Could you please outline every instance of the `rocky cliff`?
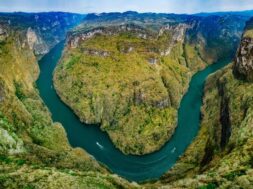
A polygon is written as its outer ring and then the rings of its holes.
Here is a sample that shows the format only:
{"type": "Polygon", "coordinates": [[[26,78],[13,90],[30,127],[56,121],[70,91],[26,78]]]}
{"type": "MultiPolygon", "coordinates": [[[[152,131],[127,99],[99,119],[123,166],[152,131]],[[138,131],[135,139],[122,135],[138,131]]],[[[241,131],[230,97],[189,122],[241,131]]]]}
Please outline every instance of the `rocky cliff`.
{"type": "Polygon", "coordinates": [[[253,48],[253,34],[252,20],[250,20],[247,24],[247,28],[243,35],[243,36],[240,47],[238,50],[236,59],[235,60],[234,69],[233,67],[233,72],[236,77],[245,81],[252,82],[253,80],[253,54],[252,56],[253,48]]]}
{"type": "Polygon", "coordinates": [[[105,188],[117,188],[121,187],[131,188],[130,184],[124,180],[108,173],[106,169],[100,165],[82,149],[74,149],[70,147],[64,130],[61,124],[52,122],[50,113],[41,99],[36,88],[35,82],[39,73],[39,68],[37,64],[38,55],[44,54],[59,41],[63,39],[66,34],[67,29],[74,25],[80,16],[73,14],[52,13],[34,14],[18,14],[0,14],[0,188],[79,188],[96,188],[102,186],[105,188]],[[62,31],[57,32],[59,26],[62,31]]]}
{"type": "Polygon", "coordinates": [[[59,42],[65,39],[66,34],[68,30],[74,26],[84,17],[83,15],[63,13],[55,13],[49,13],[51,14],[43,13],[34,14],[24,13],[17,13],[13,14],[5,13],[0,13],[0,41],[6,38],[6,36],[11,35],[11,32],[15,30],[16,31],[22,32],[23,39],[19,39],[20,47],[24,48],[27,44],[36,56],[41,56],[46,53],[55,45],[59,42]]]}
{"type": "MultiPolygon", "coordinates": [[[[203,118],[199,134],[196,139],[173,169],[162,178],[160,182],[147,184],[141,186],[127,181],[109,173],[83,150],[71,148],[68,143],[65,132],[60,124],[52,122],[50,114],[40,98],[34,82],[38,76],[39,70],[36,61],[38,54],[47,52],[46,47],[52,47],[58,40],[51,40],[59,37],[46,35],[52,30],[38,29],[30,22],[30,18],[39,19],[41,15],[33,14],[20,18],[20,13],[0,16],[0,147],[0,188],[177,188],[252,188],[252,182],[252,90],[252,84],[232,75],[231,65],[211,76],[206,83],[203,111],[203,118]]],[[[217,59],[220,55],[215,53],[215,49],[219,43],[226,44],[223,28],[230,25],[225,31],[235,40],[224,48],[224,53],[235,44],[242,24],[238,24],[234,27],[238,20],[232,22],[223,22],[224,17],[217,18],[216,23],[224,23],[223,27],[216,27],[220,34],[199,30],[201,24],[191,20],[190,24],[185,22],[187,16],[181,16],[176,19],[181,23],[172,23],[163,27],[158,27],[162,19],[144,14],[136,20],[154,19],[156,24],[151,27],[137,27],[138,32],[125,30],[109,35],[98,33],[89,38],[80,39],[87,31],[81,31],[82,26],[70,35],[61,64],[59,64],[55,79],[63,80],[68,88],[61,96],[66,102],[71,102],[73,97],[75,101],[79,101],[81,93],[83,99],[89,98],[88,104],[79,104],[75,110],[77,115],[80,107],[87,107],[92,119],[101,121],[101,110],[106,113],[105,121],[111,121],[111,117],[118,118],[110,123],[110,127],[104,129],[113,133],[120,130],[130,120],[123,120],[121,127],[114,122],[121,120],[117,116],[122,104],[132,103],[133,107],[127,110],[125,116],[131,115],[133,127],[125,128],[123,139],[127,140],[129,135],[135,139],[140,140],[144,136],[153,136],[158,142],[161,137],[153,131],[160,131],[161,123],[175,112],[181,96],[187,87],[188,78],[197,70],[202,68],[211,60],[217,59]],[[211,48],[207,48],[211,41],[207,42],[207,36],[213,36],[215,42],[211,48]],[[135,129],[136,121],[146,123],[135,129]],[[147,119],[140,120],[133,111],[144,114],[137,115],[147,119]],[[213,56],[206,56],[209,49],[213,49],[213,56]],[[166,112],[168,108],[175,108],[170,112],[166,112]],[[164,110],[164,118],[159,116],[164,110]],[[72,39],[79,39],[72,44],[72,39]],[[93,85],[100,90],[93,90],[93,85]],[[119,94],[117,86],[121,89],[119,94]],[[68,78],[68,82],[63,79],[68,78]],[[135,78],[134,82],[130,78],[135,78]]],[[[49,18],[50,26],[62,25],[61,21],[58,22],[51,18],[57,18],[57,13],[44,13],[43,19],[49,18]]],[[[206,24],[214,18],[197,18],[203,20],[210,20],[202,23],[203,27],[216,25],[206,24]]],[[[116,14],[117,19],[124,18],[134,13],[116,14]]],[[[101,19],[100,15],[90,15],[88,19],[101,19]]],[[[110,20],[115,14],[102,18],[110,20]]],[[[55,81],[58,88],[63,81],[55,81]]],[[[245,48],[250,56],[249,48],[245,48]]],[[[144,138],[146,143],[150,138],[144,138]]],[[[169,15],[170,20],[175,16],[169,15]]],[[[110,29],[114,27],[102,26],[110,29]]],[[[58,89],[60,94],[62,89],[58,89]]]]}
{"type": "MultiPolygon", "coordinates": [[[[179,83],[186,81],[190,77],[186,74],[181,78],[174,78],[167,74],[163,68],[165,67],[161,62],[173,65],[166,60],[161,60],[160,50],[155,42],[165,45],[162,41],[156,39],[155,35],[146,29],[141,29],[137,26],[121,25],[117,27],[106,27],[89,31],[70,38],[63,60],[56,72],[55,79],[55,85],[62,99],[70,105],[74,106],[74,110],[81,120],[87,123],[101,123],[101,128],[109,134],[116,146],[126,153],[144,154],[158,149],[172,134],[176,124],[176,110],[170,107],[178,107],[180,97],[174,94],[182,95],[183,86],[179,83]],[[168,90],[170,85],[178,91],[168,90]],[[175,85],[173,86],[167,81],[172,80],[175,85]],[[156,124],[156,130],[154,130],[154,124],[156,124]],[[89,77],[82,77],[85,75],[89,77]]],[[[182,73],[186,71],[180,64],[177,72],[182,73]]],[[[170,70],[171,75],[175,74],[170,70]]]]}
{"type": "Polygon", "coordinates": [[[252,57],[251,36],[253,20],[250,20],[247,24],[234,62],[230,65],[214,74],[209,77],[206,83],[202,111],[202,121],[200,130],[198,135],[194,141],[171,171],[163,177],[161,185],[170,182],[170,187],[201,188],[252,188],[253,183],[252,176],[253,169],[252,162],[253,156],[252,151],[253,147],[252,136],[252,123],[253,117],[252,113],[253,101],[253,86],[251,82],[251,65],[252,57]]]}
{"type": "Polygon", "coordinates": [[[170,138],[173,134],[177,123],[177,111],[180,101],[188,86],[189,80],[193,73],[220,58],[225,54],[229,56],[233,54],[243,29],[246,17],[237,16],[220,16],[202,17],[182,15],[150,14],[127,13],[95,14],[88,15],[82,23],[68,35],[68,45],[65,50],[62,60],[57,69],[54,78],[55,86],[62,100],[71,107],[83,122],[100,124],[102,130],[107,132],[115,145],[126,154],[144,154],[153,152],[161,148],[170,138]],[[220,43],[225,44],[221,47],[220,43]]]}

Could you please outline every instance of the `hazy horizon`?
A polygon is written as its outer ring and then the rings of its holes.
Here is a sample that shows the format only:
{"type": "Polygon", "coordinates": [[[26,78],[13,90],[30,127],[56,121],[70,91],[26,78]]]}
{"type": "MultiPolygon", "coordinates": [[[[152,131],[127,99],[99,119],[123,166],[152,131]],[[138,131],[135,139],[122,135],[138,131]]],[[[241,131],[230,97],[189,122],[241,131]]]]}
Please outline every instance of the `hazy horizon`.
{"type": "Polygon", "coordinates": [[[16,0],[0,0],[0,12],[55,12],[67,12],[87,14],[88,13],[116,12],[136,11],[141,13],[145,12],[162,13],[189,14],[203,13],[221,12],[225,12],[244,11],[253,10],[253,0],[240,0],[242,1],[234,0],[193,0],[189,1],[179,0],[155,0],[157,1],[149,0],[145,0],[145,2],[140,0],[120,0],[116,1],[110,0],[95,0],[91,1],[87,0],[75,0],[71,1],[67,0],[22,0],[24,1],[16,0]]]}
{"type": "Polygon", "coordinates": [[[87,14],[94,14],[111,13],[122,13],[129,12],[146,13],[164,14],[184,14],[188,15],[195,14],[203,14],[221,13],[232,12],[230,13],[237,12],[242,12],[253,11],[253,9],[249,9],[249,10],[238,10],[232,11],[217,11],[207,12],[207,11],[191,13],[183,13],[165,12],[150,12],[152,11],[143,12],[132,10],[120,11],[96,12],[88,12],[84,13],[67,11],[56,10],[56,11],[51,10],[47,11],[15,11],[0,11],[0,13],[45,13],[56,12],[69,13],[78,14],[82,14],[86,15],[87,14]]]}

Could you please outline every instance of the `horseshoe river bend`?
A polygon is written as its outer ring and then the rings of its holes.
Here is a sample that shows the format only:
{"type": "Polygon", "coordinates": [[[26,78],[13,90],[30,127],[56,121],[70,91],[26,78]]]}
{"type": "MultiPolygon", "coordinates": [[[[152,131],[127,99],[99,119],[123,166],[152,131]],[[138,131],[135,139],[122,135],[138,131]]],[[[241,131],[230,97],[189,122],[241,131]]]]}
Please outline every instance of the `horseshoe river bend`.
{"type": "Polygon", "coordinates": [[[113,172],[129,180],[136,181],[141,181],[158,178],[172,167],[183,153],[198,133],[200,122],[200,112],[205,81],[208,76],[209,75],[222,68],[230,62],[228,61],[219,61],[207,67],[203,70],[196,73],[192,78],[187,92],[182,99],[178,113],[178,125],[173,136],[159,151],[146,155],[141,156],[125,155],[117,149],[116,149],[106,133],[101,131],[98,126],[84,124],[79,121],[79,119],[69,107],[63,103],[57,95],[53,85],[53,75],[54,69],[61,57],[64,46],[64,42],[61,42],[56,46],[39,61],[40,70],[41,72],[37,84],[41,96],[50,111],[55,122],[60,122],[65,128],[70,144],[74,147],[80,147],[84,149],[95,158],[95,159],[104,164],[113,172]]]}

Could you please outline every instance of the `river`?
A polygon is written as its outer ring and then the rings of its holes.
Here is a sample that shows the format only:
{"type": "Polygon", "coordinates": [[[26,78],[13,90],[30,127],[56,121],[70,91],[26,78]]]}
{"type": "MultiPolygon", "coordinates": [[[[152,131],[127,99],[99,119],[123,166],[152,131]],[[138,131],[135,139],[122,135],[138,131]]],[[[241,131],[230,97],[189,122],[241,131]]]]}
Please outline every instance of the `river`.
{"type": "Polygon", "coordinates": [[[68,139],[70,143],[73,147],[80,147],[84,149],[95,158],[95,159],[104,164],[115,173],[131,181],[141,181],[158,178],[172,167],[176,162],[179,157],[183,154],[187,147],[193,140],[198,133],[200,122],[200,110],[202,103],[202,99],[205,80],[207,76],[227,65],[229,61],[220,61],[195,74],[192,78],[187,92],[182,99],[178,113],[178,126],[171,140],[164,145],[159,151],[146,155],[141,156],[125,155],[115,148],[108,135],[100,130],[98,126],[92,125],[87,125],[80,122],[79,119],[68,106],[63,103],[57,95],[53,85],[52,79],[54,70],[61,56],[65,44],[61,42],[40,60],[39,64],[41,72],[37,84],[41,96],[47,106],[52,114],[52,117],[55,122],[60,122],[64,127],[67,133],[68,139]]]}

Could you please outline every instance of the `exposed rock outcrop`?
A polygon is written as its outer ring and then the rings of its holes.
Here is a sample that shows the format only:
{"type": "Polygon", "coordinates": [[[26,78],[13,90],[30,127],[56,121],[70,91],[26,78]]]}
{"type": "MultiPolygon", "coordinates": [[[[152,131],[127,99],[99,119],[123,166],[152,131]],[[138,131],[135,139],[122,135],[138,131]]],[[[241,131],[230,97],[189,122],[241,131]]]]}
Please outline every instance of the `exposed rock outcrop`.
{"type": "Polygon", "coordinates": [[[0,42],[4,41],[5,40],[7,36],[7,32],[4,28],[4,27],[0,25],[0,42]]]}
{"type": "Polygon", "coordinates": [[[176,127],[176,111],[179,106],[182,97],[188,86],[190,76],[196,71],[205,67],[207,62],[213,63],[220,54],[224,55],[223,51],[231,53],[239,40],[238,33],[242,32],[242,24],[233,25],[242,18],[230,18],[226,20],[229,26],[220,24],[224,17],[206,17],[162,15],[128,13],[127,15],[118,13],[110,13],[99,15],[88,15],[84,21],[75,29],[68,33],[67,43],[62,60],[55,72],[54,81],[56,89],[62,100],[72,108],[81,120],[87,123],[101,124],[101,128],[108,133],[115,145],[125,153],[138,154],[150,153],[158,149],[162,143],[169,139],[173,131],[172,124],[176,127]],[[225,34],[227,30],[234,41],[230,42],[221,36],[225,34]],[[216,50],[222,43],[226,44],[226,48],[216,50]],[[154,138],[158,132],[160,141],[154,138]],[[136,80],[139,86],[132,87],[136,80]],[[213,56],[208,56],[211,51],[213,56]]]}
{"type": "Polygon", "coordinates": [[[110,35],[115,35],[121,32],[129,32],[133,33],[138,37],[142,39],[146,39],[149,37],[149,33],[143,28],[137,25],[133,24],[120,24],[122,25],[114,26],[103,26],[87,30],[88,31],[80,31],[72,32],[68,37],[68,43],[71,48],[77,48],[79,43],[88,39],[90,39],[96,35],[100,34],[107,35],[112,36],[110,35]]]}
{"type": "Polygon", "coordinates": [[[97,56],[103,57],[107,57],[111,54],[109,52],[100,50],[88,49],[84,49],[83,52],[88,53],[86,54],[97,56]]]}
{"type": "Polygon", "coordinates": [[[1,127],[1,122],[0,125],[0,153],[15,154],[21,153],[25,151],[23,143],[23,141],[13,133],[11,133],[6,130],[2,128],[1,127]]]}
{"type": "Polygon", "coordinates": [[[238,79],[242,79],[249,82],[253,82],[253,38],[248,37],[244,37],[246,38],[243,38],[240,46],[237,53],[237,56],[236,56],[233,70],[234,74],[238,79]]]}
{"type": "Polygon", "coordinates": [[[36,33],[30,28],[28,28],[27,33],[27,40],[30,50],[33,50],[35,44],[38,40],[36,33]]]}
{"type": "Polygon", "coordinates": [[[166,56],[170,54],[173,47],[179,42],[184,42],[185,37],[185,33],[187,30],[187,29],[191,28],[191,26],[187,24],[182,24],[184,23],[176,25],[170,26],[166,26],[160,29],[159,34],[159,36],[161,36],[167,31],[172,33],[172,40],[167,42],[169,43],[167,49],[166,49],[163,51],[161,53],[162,56],[166,56]]]}
{"type": "Polygon", "coordinates": [[[149,58],[148,61],[150,64],[156,64],[157,63],[157,59],[155,58],[149,58]]]}
{"type": "Polygon", "coordinates": [[[68,14],[63,17],[62,13],[45,13],[39,14],[13,13],[8,13],[6,17],[4,13],[0,13],[0,24],[5,23],[4,28],[5,32],[1,32],[0,38],[8,32],[9,35],[6,42],[0,43],[0,171],[0,188],[69,188],[98,188],[102,186],[108,188],[117,188],[122,184],[122,188],[131,188],[131,184],[124,180],[111,175],[83,150],[77,148],[73,149],[69,144],[63,127],[58,123],[53,123],[50,113],[41,99],[35,86],[35,81],[39,72],[35,54],[45,53],[44,42],[50,48],[56,44],[56,38],[62,39],[65,35],[64,29],[66,25],[64,23],[69,17],[73,18],[75,14],[68,14]],[[55,30],[59,25],[53,22],[57,17],[64,20],[59,21],[62,28],[55,30]],[[41,30],[44,25],[49,30],[41,30]],[[51,22],[54,28],[50,30],[51,22]],[[45,168],[49,170],[45,174],[45,168]],[[39,25],[43,22],[43,26],[39,25]]]}
{"type": "Polygon", "coordinates": [[[0,35],[6,34],[5,33],[4,29],[0,26],[0,35]]]}
{"type": "Polygon", "coordinates": [[[35,31],[31,28],[29,27],[27,31],[26,37],[27,35],[27,40],[30,50],[34,50],[35,55],[41,55],[45,54],[49,52],[49,47],[47,47],[46,43],[38,36],[37,35],[35,31]]]}
{"type": "MultiPolygon", "coordinates": [[[[98,28],[92,29],[86,26],[78,31],[70,32],[68,38],[68,45],[61,63],[63,67],[70,68],[67,70],[62,70],[59,66],[56,70],[54,79],[55,87],[62,100],[72,107],[80,103],[80,108],[73,108],[76,114],[86,123],[101,124],[101,128],[108,133],[115,145],[127,154],[144,154],[152,152],[160,148],[172,135],[176,126],[176,121],[175,110],[170,101],[170,94],[174,95],[178,102],[182,95],[183,88],[179,83],[183,80],[188,80],[183,76],[177,76],[181,79],[173,78],[168,74],[172,70],[164,71],[167,81],[179,89],[175,92],[164,84],[159,70],[164,70],[169,60],[164,61],[162,66],[159,48],[160,46],[167,46],[171,39],[169,33],[161,34],[164,41],[158,38],[158,33],[152,32],[149,27],[145,28],[132,24],[117,25],[100,27],[103,23],[98,28]],[[69,97],[65,90],[70,87],[74,94],[69,97]],[[84,70],[89,77],[78,77],[84,74],[84,70]],[[78,64],[79,74],[74,73],[78,64]],[[71,79],[70,75],[77,76],[71,79]],[[65,78],[60,75],[65,73],[65,78]],[[82,93],[82,98],[77,96],[82,93]],[[84,84],[86,89],[82,90],[84,84]],[[172,91],[169,95],[168,91],[172,91]],[[178,96],[176,92],[180,92],[178,96]]],[[[178,71],[187,72],[181,66],[178,71]]]]}

